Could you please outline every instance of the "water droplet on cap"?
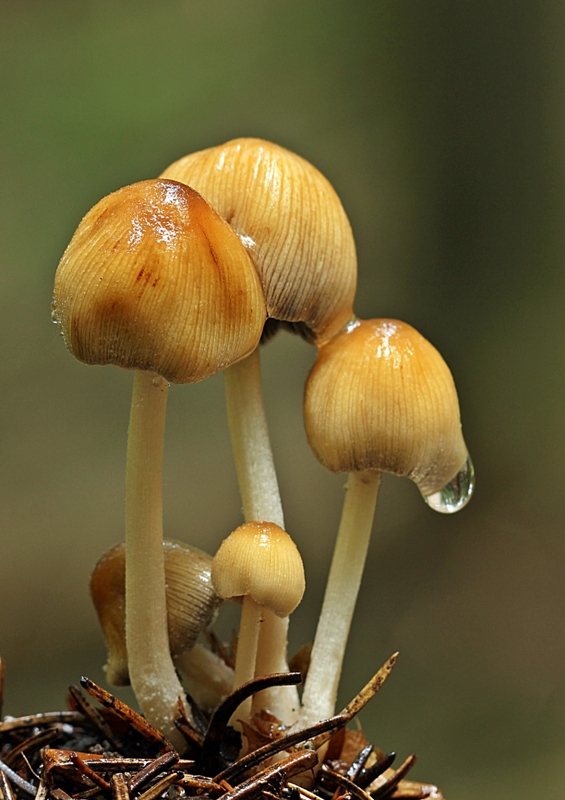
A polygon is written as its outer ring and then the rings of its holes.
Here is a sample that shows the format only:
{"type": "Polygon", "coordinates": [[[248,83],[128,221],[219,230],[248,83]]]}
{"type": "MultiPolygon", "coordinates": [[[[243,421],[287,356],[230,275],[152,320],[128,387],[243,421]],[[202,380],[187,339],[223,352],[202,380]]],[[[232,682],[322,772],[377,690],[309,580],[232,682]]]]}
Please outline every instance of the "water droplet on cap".
{"type": "Polygon", "coordinates": [[[462,468],[453,479],[440,490],[428,496],[423,495],[425,502],[434,510],[440,513],[449,514],[457,512],[465,506],[471,498],[475,487],[475,477],[474,468],[470,456],[468,456],[466,461],[462,468]]]}
{"type": "Polygon", "coordinates": [[[346,324],[340,329],[336,335],[338,335],[345,332],[349,333],[360,325],[361,323],[355,314],[354,314],[346,324]]]}

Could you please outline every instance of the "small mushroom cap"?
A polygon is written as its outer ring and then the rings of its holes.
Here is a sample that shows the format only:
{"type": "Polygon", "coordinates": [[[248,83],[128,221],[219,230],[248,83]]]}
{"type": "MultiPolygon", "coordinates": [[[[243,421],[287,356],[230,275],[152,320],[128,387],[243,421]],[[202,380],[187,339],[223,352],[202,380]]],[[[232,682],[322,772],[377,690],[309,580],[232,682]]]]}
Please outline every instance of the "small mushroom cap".
{"type": "Polygon", "coordinates": [[[169,180],[150,180],[127,186],[104,198],[83,218],[61,260],[54,282],[53,317],[60,326],[68,348],[78,359],[89,364],[114,364],[121,367],[156,372],[175,384],[199,381],[223,369],[251,352],[258,343],[267,316],[261,287],[249,255],[231,228],[197,192],[187,186],[169,180]]]}
{"type": "Polygon", "coordinates": [[[274,523],[253,521],[241,525],[223,541],[212,562],[212,581],[219,596],[225,599],[242,597],[248,595],[256,602],[268,608],[279,617],[289,616],[302,599],[305,587],[305,581],[302,559],[294,542],[284,530],[274,523]]]}
{"type": "Polygon", "coordinates": [[[374,470],[386,471],[411,478],[425,496],[438,491],[456,475],[467,459],[467,451],[462,434],[457,392],[449,369],[438,351],[410,325],[396,320],[378,319],[353,323],[330,343],[321,348],[306,383],[304,409],[307,438],[317,458],[332,472],[374,470]]]}
{"type": "Polygon", "coordinates": [[[356,250],[350,224],[337,194],[326,178],[308,161],[274,143],[254,138],[239,138],[218,146],[187,155],[167,168],[161,176],[189,184],[202,194],[239,235],[249,250],[260,277],[266,300],[270,333],[277,327],[273,320],[286,321],[307,339],[320,343],[329,340],[351,319],[357,278],[356,250]]]}
{"type": "MultiPolygon", "coordinates": [[[[165,565],[167,613],[170,651],[173,657],[192,649],[199,635],[209,624],[214,614],[222,602],[212,585],[211,574],[212,557],[203,551],[180,542],[165,540],[163,544],[165,565]]],[[[109,549],[98,561],[91,576],[90,589],[93,602],[102,628],[108,651],[108,662],[105,669],[107,679],[111,685],[120,686],[129,685],[128,663],[125,634],[125,547],[123,542],[109,549]]]]}

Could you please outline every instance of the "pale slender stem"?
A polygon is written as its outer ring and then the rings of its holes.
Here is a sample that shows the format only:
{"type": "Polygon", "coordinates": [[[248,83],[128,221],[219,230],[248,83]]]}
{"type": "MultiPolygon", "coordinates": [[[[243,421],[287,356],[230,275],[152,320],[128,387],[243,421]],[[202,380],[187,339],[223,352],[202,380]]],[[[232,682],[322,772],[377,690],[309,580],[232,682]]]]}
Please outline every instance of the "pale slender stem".
{"type": "MultiPolygon", "coordinates": [[[[289,617],[279,618],[269,610],[264,609],[265,621],[261,628],[255,673],[258,676],[288,671],[288,665],[286,659],[289,617]]],[[[271,687],[258,693],[253,697],[252,712],[257,713],[263,709],[267,709],[284,724],[290,726],[297,722],[300,709],[298,694],[296,687],[271,687]]]]}
{"type": "MultiPolygon", "coordinates": [[[[261,657],[257,664],[255,673],[255,677],[281,672],[288,672],[287,652],[289,621],[289,617],[280,618],[270,611],[261,628],[259,641],[258,652],[261,657]]],[[[297,687],[293,686],[273,687],[263,690],[260,694],[260,699],[253,704],[253,712],[257,713],[262,709],[266,709],[286,725],[290,726],[298,721],[300,706],[297,687]]]]}
{"type": "MultiPolygon", "coordinates": [[[[249,356],[228,368],[225,372],[226,403],[232,444],[245,521],[266,521],[275,523],[284,529],[284,518],[264,407],[261,382],[260,351],[258,346],[249,356]]],[[[286,656],[289,621],[270,614],[262,627],[258,646],[261,660],[256,670],[256,676],[282,671],[288,671],[286,656]]],[[[262,691],[262,707],[267,707],[274,715],[290,724],[297,719],[296,711],[299,707],[298,694],[295,686],[262,691]]]]}
{"type": "MultiPolygon", "coordinates": [[[[236,689],[254,678],[260,628],[263,618],[263,607],[252,599],[248,594],[243,598],[243,604],[241,616],[235,665],[234,684],[232,688],[236,689]]],[[[252,700],[251,696],[241,704],[232,716],[232,723],[239,719],[249,719],[251,712],[252,700]]]]}
{"type": "Polygon", "coordinates": [[[234,678],[234,670],[230,667],[217,655],[200,643],[196,643],[191,650],[180,653],[175,659],[175,663],[183,675],[189,692],[199,705],[207,710],[212,711],[222,702],[232,690],[234,678]]]}
{"type": "Polygon", "coordinates": [[[333,714],[346,644],[366,558],[375,510],[381,474],[377,471],[350,473],[347,486],[342,515],[324,598],[311,656],[311,660],[302,700],[303,706],[300,718],[301,727],[305,728],[333,714]]]}
{"type": "Polygon", "coordinates": [[[166,607],[162,512],[162,474],[165,420],[168,389],[167,382],[155,373],[135,372],[128,438],[126,484],[126,635],[130,680],[141,710],[148,720],[166,735],[177,748],[185,749],[186,742],[173,723],[178,714],[177,703],[180,696],[184,701],[184,693],[176,674],[169,650],[166,607]]]}
{"type": "Polygon", "coordinates": [[[275,523],[284,529],[284,519],[277,478],[274,465],[262,395],[259,346],[250,355],[225,370],[225,387],[228,418],[237,474],[243,506],[244,517],[246,521],[266,521],[275,523]]]}

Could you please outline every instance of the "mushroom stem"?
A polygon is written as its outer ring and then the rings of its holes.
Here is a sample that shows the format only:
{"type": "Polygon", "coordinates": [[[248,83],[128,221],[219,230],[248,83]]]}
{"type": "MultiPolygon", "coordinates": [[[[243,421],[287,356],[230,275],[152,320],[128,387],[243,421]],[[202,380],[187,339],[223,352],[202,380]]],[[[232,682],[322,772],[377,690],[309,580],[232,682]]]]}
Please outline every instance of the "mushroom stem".
{"type": "MultiPolygon", "coordinates": [[[[227,410],[232,444],[245,521],[271,521],[284,529],[284,517],[264,408],[261,381],[260,351],[258,346],[250,355],[231,366],[224,372],[227,410]]],[[[256,676],[288,670],[286,654],[289,620],[269,613],[266,623],[262,624],[258,648],[260,659],[255,672],[256,676]]],[[[261,706],[266,707],[286,725],[296,721],[299,704],[296,686],[268,689],[261,693],[261,706]]]]}
{"type": "Polygon", "coordinates": [[[284,518],[269,436],[262,395],[260,360],[260,352],[258,346],[250,355],[231,366],[224,372],[227,410],[232,444],[245,521],[267,521],[275,523],[284,529],[284,518]]]}
{"type": "MultiPolygon", "coordinates": [[[[253,679],[255,673],[255,669],[261,624],[264,618],[264,608],[247,594],[243,600],[236,658],[235,663],[234,690],[253,679]]],[[[238,718],[248,719],[251,713],[252,697],[248,697],[237,709],[232,718],[232,725],[238,718]]]]}
{"type": "MultiPolygon", "coordinates": [[[[280,618],[268,609],[264,607],[264,622],[261,628],[255,673],[258,676],[288,671],[288,665],[286,659],[289,617],[280,618]]],[[[285,726],[290,726],[297,722],[300,708],[296,687],[275,686],[255,694],[253,698],[252,709],[253,713],[257,713],[267,707],[285,726]]]]}
{"type": "Polygon", "coordinates": [[[192,649],[183,651],[175,658],[175,662],[183,676],[189,692],[199,705],[207,711],[211,712],[222,703],[232,690],[234,675],[234,670],[230,667],[217,655],[199,642],[192,649]]]}
{"type": "MultiPolygon", "coordinates": [[[[177,748],[184,749],[187,744],[173,723],[178,714],[177,706],[179,697],[184,701],[184,694],[171,658],[168,640],[163,545],[162,502],[162,473],[166,408],[168,389],[167,381],[155,373],[135,371],[128,437],[126,479],[126,635],[130,680],[142,712],[177,748]]],[[[185,710],[191,717],[185,702],[185,710]]]]}
{"type": "Polygon", "coordinates": [[[302,699],[303,706],[300,719],[301,727],[305,728],[333,714],[346,644],[366,558],[375,510],[381,474],[378,470],[368,470],[349,474],[341,519],[321,612],[312,651],[310,665],[302,699]]]}

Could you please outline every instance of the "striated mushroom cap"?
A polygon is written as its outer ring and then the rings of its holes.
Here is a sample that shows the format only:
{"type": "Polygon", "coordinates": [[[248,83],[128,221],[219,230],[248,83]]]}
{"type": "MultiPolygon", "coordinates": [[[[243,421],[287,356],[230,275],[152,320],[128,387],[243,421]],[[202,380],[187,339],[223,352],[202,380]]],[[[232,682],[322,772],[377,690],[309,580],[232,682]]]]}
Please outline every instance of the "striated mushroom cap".
{"type": "Polygon", "coordinates": [[[305,424],[308,441],[318,459],[332,472],[374,470],[386,471],[411,478],[424,495],[432,495],[446,485],[465,464],[468,454],[462,434],[457,392],[449,369],[438,351],[409,324],[389,319],[354,322],[330,343],[321,348],[306,383],[304,409],[305,424]]]}
{"type": "MultiPolygon", "coordinates": [[[[165,540],[163,544],[164,553],[169,644],[173,658],[192,649],[199,635],[208,625],[222,601],[212,586],[211,573],[212,557],[197,548],[175,541],[165,540]]],[[[91,595],[103,632],[108,652],[108,662],[105,667],[106,677],[110,684],[116,686],[129,685],[128,662],[125,637],[125,549],[123,541],[109,550],[98,560],[91,577],[90,586],[91,595]]]]}
{"type": "Polygon", "coordinates": [[[289,535],[275,523],[253,521],[241,525],[223,541],[212,562],[212,582],[219,596],[225,599],[251,596],[254,601],[268,608],[278,617],[288,617],[301,601],[305,587],[303,563],[297,547],[289,535]]]}
{"type": "Polygon", "coordinates": [[[339,198],[328,180],[306,160],[275,144],[257,138],[239,138],[218,146],[187,155],[167,168],[161,176],[189,184],[202,194],[239,235],[249,252],[260,276],[266,300],[269,334],[276,330],[275,320],[287,322],[306,338],[319,344],[329,340],[352,318],[357,276],[357,266],[355,245],[350,225],[339,198]]]}
{"type": "Polygon", "coordinates": [[[250,353],[257,345],[267,316],[261,286],[250,258],[235,233],[195,190],[170,180],[148,180],[120,189],[101,200],[82,220],[62,258],[55,279],[52,315],[61,328],[68,349],[80,360],[90,364],[114,364],[125,368],[156,372],[174,383],[196,382],[214,374],[250,353]]]}

